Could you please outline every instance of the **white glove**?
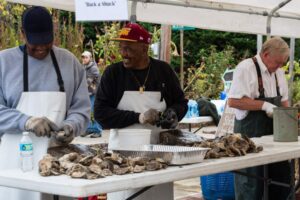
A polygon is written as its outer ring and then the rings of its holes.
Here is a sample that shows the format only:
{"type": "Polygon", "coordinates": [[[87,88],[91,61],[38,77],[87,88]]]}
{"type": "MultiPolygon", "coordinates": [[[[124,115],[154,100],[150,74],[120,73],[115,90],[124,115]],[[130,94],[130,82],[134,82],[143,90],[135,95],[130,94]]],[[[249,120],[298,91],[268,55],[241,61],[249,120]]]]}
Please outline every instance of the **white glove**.
{"type": "Polygon", "coordinates": [[[266,113],[268,117],[273,118],[273,108],[278,106],[275,106],[275,105],[268,102],[264,102],[262,107],[262,111],[263,109],[266,113]]]}
{"type": "Polygon", "coordinates": [[[140,114],[139,117],[139,122],[142,124],[146,124],[148,123],[152,125],[155,125],[156,123],[159,119],[159,112],[157,110],[153,109],[150,109],[145,112],[140,114]]]}

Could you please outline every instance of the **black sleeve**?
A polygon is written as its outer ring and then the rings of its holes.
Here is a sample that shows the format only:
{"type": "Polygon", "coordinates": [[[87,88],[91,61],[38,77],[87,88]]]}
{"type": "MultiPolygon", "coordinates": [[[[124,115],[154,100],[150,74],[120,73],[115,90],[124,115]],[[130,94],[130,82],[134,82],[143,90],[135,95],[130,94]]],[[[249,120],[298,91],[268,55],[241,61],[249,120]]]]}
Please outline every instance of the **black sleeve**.
{"type": "Polygon", "coordinates": [[[102,75],[100,84],[97,91],[94,108],[94,116],[97,122],[101,124],[104,129],[117,128],[123,128],[136,123],[139,123],[139,114],[132,111],[126,111],[117,109],[117,106],[124,92],[123,79],[122,74],[123,74],[120,68],[120,64],[115,64],[108,67],[102,75]]]}
{"type": "Polygon", "coordinates": [[[169,93],[173,94],[168,96],[170,96],[170,100],[169,104],[167,101],[168,108],[170,108],[174,109],[177,115],[179,121],[184,117],[188,109],[187,103],[188,101],[189,100],[185,99],[184,93],[180,85],[179,79],[178,78],[174,71],[171,68],[170,73],[170,77],[168,85],[170,88],[170,89],[169,93]]]}
{"type": "Polygon", "coordinates": [[[185,98],[184,93],[180,85],[179,79],[178,78],[176,74],[169,64],[166,63],[161,61],[156,61],[161,63],[159,65],[160,69],[159,71],[162,73],[158,74],[158,75],[162,81],[166,83],[162,89],[163,98],[165,99],[167,106],[167,108],[171,108],[174,109],[177,115],[179,121],[184,117],[186,113],[188,108],[187,104],[188,100],[186,99],[185,98]]]}

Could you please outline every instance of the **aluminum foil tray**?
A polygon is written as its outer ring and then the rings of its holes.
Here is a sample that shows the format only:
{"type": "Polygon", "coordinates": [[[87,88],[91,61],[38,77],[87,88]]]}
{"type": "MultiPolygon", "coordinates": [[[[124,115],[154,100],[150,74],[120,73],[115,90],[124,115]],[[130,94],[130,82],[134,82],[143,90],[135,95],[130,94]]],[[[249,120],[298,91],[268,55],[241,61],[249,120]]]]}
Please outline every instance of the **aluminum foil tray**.
{"type": "Polygon", "coordinates": [[[131,148],[116,148],[112,150],[125,156],[138,157],[161,158],[165,160],[168,164],[175,165],[181,165],[186,164],[197,163],[202,162],[204,158],[206,153],[209,148],[193,147],[180,146],[158,145],[143,145],[139,146],[135,146],[131,148]]]}

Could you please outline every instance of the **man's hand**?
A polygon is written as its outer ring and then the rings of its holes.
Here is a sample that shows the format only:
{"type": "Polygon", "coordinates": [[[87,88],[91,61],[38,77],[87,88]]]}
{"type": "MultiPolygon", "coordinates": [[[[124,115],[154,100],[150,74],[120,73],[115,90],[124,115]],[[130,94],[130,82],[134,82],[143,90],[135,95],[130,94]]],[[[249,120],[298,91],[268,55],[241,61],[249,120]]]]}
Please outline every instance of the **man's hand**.
{"type": "Polygon", "coordinates": [[[159,119],[159,112],[157,110],[153,109],[150,109],[145,112],[140,114],[139,117],[139,122],[142,124],[148,124],[146,123],[153,125],[157,124],[156,123],[159,119]]]}
{"type": "Polygon", "coordinates": [[[166,129],[172,129],[176,128],[176,127],[178,124],[178,118],[176,113],[173,109],[169,108],[162,114],[160,124],[161,128],[166,129]]]}
{"type": "Polygon", "coordinates": [[[278,106],[275,106],[275,105],[268,102],[264,102],[262,106],[262,111],[263,109],[266,113],[268,117],[273,118],[273,108],[278,106]]]}
{"type": "Polygon", "coordinates": [[[73,128],[69,125],[64,125],[60,130],[60,131],[55,134],[55,138],[57,143],[60,145],[66,145],[70,143],[74,138],[74,133],[73,128]]]}
{"type": "Polygon", "coordinates": [[[35,133],[35,135],[39,137],[43,137],[45,136],[50,137],[53,132],[58,130],[59,129],[56,124],[55,125],[52,121],[45,117],[31,117],[26,121],[25,126],[25,130],[31,132],[35,133]]]}

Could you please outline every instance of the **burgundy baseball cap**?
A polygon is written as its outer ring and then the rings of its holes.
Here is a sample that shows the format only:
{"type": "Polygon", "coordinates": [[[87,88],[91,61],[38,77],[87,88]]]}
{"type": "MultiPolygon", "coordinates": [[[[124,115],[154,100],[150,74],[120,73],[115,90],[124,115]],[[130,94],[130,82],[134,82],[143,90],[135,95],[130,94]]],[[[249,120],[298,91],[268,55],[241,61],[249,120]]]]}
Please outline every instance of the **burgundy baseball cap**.
{"type": "Polygon", "coordinates": [[[148,31],[138,24],[134,23],[128,23],[121,29],[119,33],[119,36],[120,37],[111,39],[111,40],[116,41],[122,41],[139,42],[149,44],[151,43],[151,36],[148,31]]]}

